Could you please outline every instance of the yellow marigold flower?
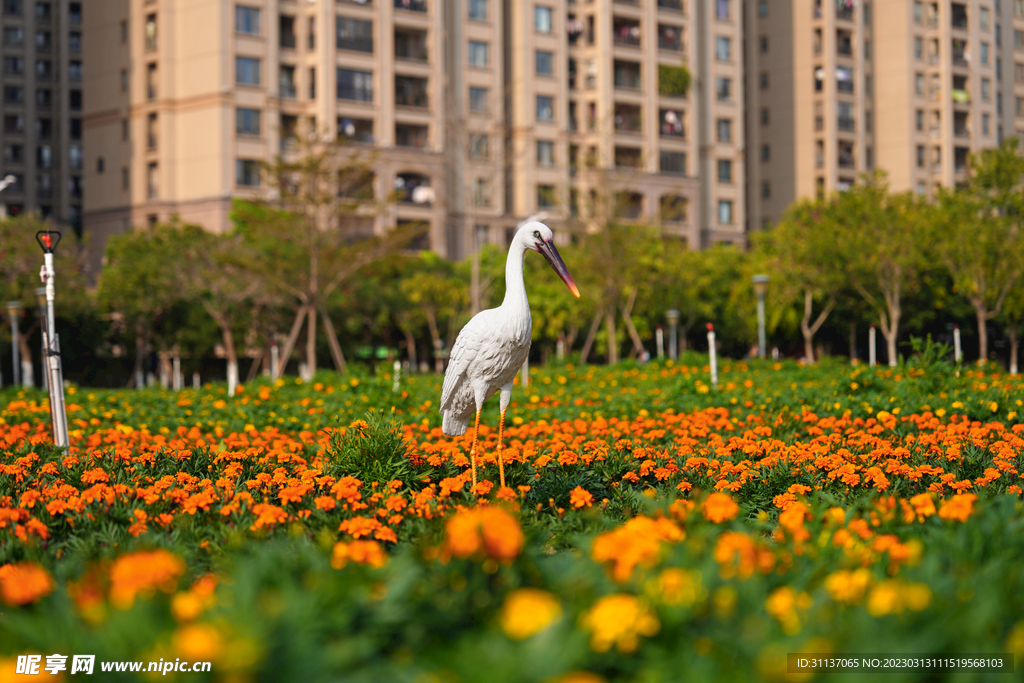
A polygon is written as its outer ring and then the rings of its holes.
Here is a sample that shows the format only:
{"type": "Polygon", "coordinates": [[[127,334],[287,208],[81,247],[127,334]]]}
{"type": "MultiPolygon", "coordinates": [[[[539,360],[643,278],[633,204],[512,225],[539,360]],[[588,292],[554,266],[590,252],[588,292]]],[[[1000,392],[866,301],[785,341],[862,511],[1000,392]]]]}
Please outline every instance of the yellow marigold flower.
{"type": "Polygon", "coordinates": [[[766,610],[780,622],[786,634],[792,635],[800,631],[800,620],[797,610],[806,610],[811,606],[812,600],[806,592],[798,592],[790,586],[784,586],[773,591],[766,601],[766,610]]]}
{"type": "Polygon", "coordinates": [[[903,597],[904,601],[909,608],[914,611],[922,611],[930,604],[932,593],[929,587],[925,584],[914,583],[906,586],[903,593],[903,597]]]}
{"type": "Polygon", "coordinates": [[[502,628],[508,637],[515,640],[523,640],[545,629],[561,615],[561,608],[557,598],[549,592],[531,588],[523,588],[512,592],[505,600],[499,619],[502,628]]]}
{"type": "Polygon", "coordinates": [[[445,551],[449,555],[461,558],[467,558],[482,552],[491,558],[508,562],[514,559],[521,551],[525,538],[517,520],[508,512],[501,508],[492,506],[484,506],[458,512],[447,521],[446,528],[445,551]]]}
{"type": "Polygon", "coordinates": [[[622,653],[632,653],[638,648],[640,636],[651,636],[657,633],[661,624],[644,602],[634,596],[625,594],[613,594],[600,599],[582,618],[583,627],[592,632],[591,647],[595,652],[604,652],[614,646],[622,653]]]}
{"type": "Polygon", "coordinates": [[[826,589],[835,601],[847,604],[854,604],[860,601],[870,581],[871,576],[869,570],[865,568],[861,568],[854,570],[839,570],[826,577],[824,584],[826,589]]]}
{"type": "Polygon", "coordinates": [[[879,617],[894,613],[902,612],[904,608],[899,582],[893,580],[887,580],[881,582],[873,587],[868,597],[866,605],[869,614],[875,617],[879,617]]]}
{"type": "Polygon", "coordinates": [[[53,579],[45,569],[37,563],[27,562],[16,564],[7,564],[0,567],[0,597],[6,605],[19,606],[34,602],[51,592],[54,586],[53,579]]]}
{"type": "Polygon", "coordinates": [[[704,597],[704,590],[701,583],[702,577],[700,572],[671,567],[663,570],[656,579],[648,583],[648,594],[667,605],[674,605],[691,606],[704,597]]]}
{"type": "Polygon", "coordinates": [[[183,622],[191,621],[197,618],[202,612],[204,608],[204,602],[200,597],[191,592],[179,592],[172,597],[171,606],[172,612],[177,620],[183,622]]]}
{"type": "Polygon", "coordinates": [[[217,659],[224,647],[224,639],[217,629],[208,624],[189,624],[181,627],[174,633],[173,642],[175,653],[184,659],[196,661],[211,661],[217,659]]]}
{"type": "Polygon", "coordinates": [[[965,522],[972,512],[974,503],[977,499],[977,495],[968,493],[966,494],[957,494],[953,496],[947,501],[943,503],[938,512],[940,518],[948,520],[957,520],[961,522],[965,522]]]}
{"type": "Polygon", "coordinates": [[[331,564],[334,569],[341,569],[349,561],[374,567],[382,567],[388,559],[386,553],[377,541],[369,540],[356,540],[348,543],[340,542],[335,544],[332,551],[331,564]]]}
{"type": "Polygon", "coordinates": [[[570,493],[570,503],[576,508],[590,507],[592,505],[593,495],[585,489],[577,485],[570,493]]]}
{"type": "Polygon", "coordinates": [[[137,594],[142,593],[149,594],[158,589],[168,592],[173,590],[178,578],[185,570],[184,562],[178,556],[162,549],[151,551],[141,551],[122,556],[115,561],[110,574],[111,587],[110,592],[111,603],[124,610],[131,606],[137,594]]]}
{"type": "Polygon", "coordinates": [[[709,495],[703,504],[702,511],[705,518],[714,523],[721,523],[729,520],[735,517],[739,510],[739,506],[735,502],[729,495],[720,492],[716,492],[709,495]]]}
{"type": "Polygon", "coordinates": [[[910,500],[910,502],[920,521],[927,517],[934,515],[936,511],[931,493],[926,492],[913,496],[910,500]]]}
{"type": "Polygon", "coordinates": [[[1024,621],[1019,621],[1011,630],[1005,641],[1004,647],[1006,651],[1013,652],[1017,657],[1024,656],[1024,621]]]}

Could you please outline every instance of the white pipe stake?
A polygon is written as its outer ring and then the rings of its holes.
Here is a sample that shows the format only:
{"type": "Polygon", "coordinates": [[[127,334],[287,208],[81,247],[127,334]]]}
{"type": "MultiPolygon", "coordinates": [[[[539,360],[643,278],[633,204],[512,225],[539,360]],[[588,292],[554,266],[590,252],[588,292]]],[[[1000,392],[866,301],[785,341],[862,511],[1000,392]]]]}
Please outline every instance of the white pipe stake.
{"type": "Polygon", "coordinates": [[[876,329],[874,325],[869,326],[869,366],[873,368],[876,364],[876,329]]]}
{"type": "Polygon", "coordinates": [[[708,333],[707,333],[709,349],[709,361],[712,386],[717,388],[718,379],[717,366],[717,361],[716,336],[711,323],[707,324],[708,333]]]}

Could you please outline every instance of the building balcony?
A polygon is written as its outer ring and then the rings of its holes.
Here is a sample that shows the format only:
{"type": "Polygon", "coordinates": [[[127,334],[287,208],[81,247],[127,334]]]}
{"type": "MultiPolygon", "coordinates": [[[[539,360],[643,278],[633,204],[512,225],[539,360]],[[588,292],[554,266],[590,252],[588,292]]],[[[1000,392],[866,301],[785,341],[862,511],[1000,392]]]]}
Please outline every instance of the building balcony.
{"type": "Polygon", "coordinates": [[[427,10],[427,6],[425,0],[394,0],[394,8],[408,11],[425,13],[427,10]]]}
{"type": "Polygon", "coordinates": [[[684,11],[682,0],[658,0],[657,4],[659,9],[673,10],[680,12],[684,11]]]}
{"type": "Polygon", "coordinates": [[[841,131],[855,131],[856,126],[854,117],[850,116],[839,116],[837,119],[837,128],[841,131]]]}

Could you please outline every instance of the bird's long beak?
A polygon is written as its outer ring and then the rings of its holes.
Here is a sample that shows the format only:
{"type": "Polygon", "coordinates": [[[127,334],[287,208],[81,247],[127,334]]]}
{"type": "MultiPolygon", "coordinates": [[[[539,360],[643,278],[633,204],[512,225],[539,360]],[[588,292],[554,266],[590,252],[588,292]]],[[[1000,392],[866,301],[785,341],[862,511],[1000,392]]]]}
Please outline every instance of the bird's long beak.
{"type": "Polygon", "coordinates": [[[574,295],[579,298],[580,294],[569,271],[552,241],[544,241],[539,250],[551,266],[574,295]]]}

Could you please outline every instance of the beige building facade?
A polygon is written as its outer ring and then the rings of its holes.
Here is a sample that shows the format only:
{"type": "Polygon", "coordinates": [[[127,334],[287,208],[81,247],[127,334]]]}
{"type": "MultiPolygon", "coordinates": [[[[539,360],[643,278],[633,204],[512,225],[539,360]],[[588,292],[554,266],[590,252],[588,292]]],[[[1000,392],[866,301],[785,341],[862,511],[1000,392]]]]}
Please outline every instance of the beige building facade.
{"type": "Polygon", "coordinates": [[[83,2],[62,0],[3,0],[0,12],[0,49],[2,56],[0,114],[3,155],[0,159],[0,179],[10,175],[15,179],[0,194],[0,215],[14,215],[29,212],[71,227],[78,233],[82,231],[83,169],[83,2]]]}
{"type": "Polygon", "coordinates": [[[259,164],[294,152],[296,136],[310,132],[344,139],[373,158],[377,197],[395,192],[400,200],[365,228],[378,233],[410,220],[429,224],[427,246],[448,257],[463,258],[481,240],[502,243],[519,220],[544,213],[553,222],[597,217],[593,197],[615,196],[621,219],[653,221],[698,248],[715,241],[745,241],[742,14],[740,0],[596,0],[592,2],[483,0],[220,0],[108,0],[86,15],[85,223],[94,240],[175,216],[219,232],[229,228],[231,199],[268,193],[259,164]]]}
{"type": "Polygon", "coordinates": [[[749,30],[746,36],[748,80],[747,125],[751,151],[749,193],[749,229],[765,228],[778,220],[793,200],[848,188],[860,174],[879,169],[886,171],[892,189],[932,196],[939,187],[952,187],[966,178],[969,154],[996,145],[1024,128],[1024,3],[1007,0],[747,0],[746,13],[749,30]]]}

